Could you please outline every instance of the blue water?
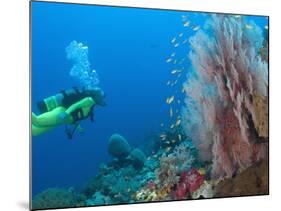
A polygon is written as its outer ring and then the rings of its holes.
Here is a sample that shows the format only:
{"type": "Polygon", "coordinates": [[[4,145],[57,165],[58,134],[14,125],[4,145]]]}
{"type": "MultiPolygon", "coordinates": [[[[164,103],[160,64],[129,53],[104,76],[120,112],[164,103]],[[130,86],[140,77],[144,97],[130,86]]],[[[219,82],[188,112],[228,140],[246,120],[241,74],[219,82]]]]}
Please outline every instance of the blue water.
{"type": "MultiPolygon", "coordinates": [[[[64,132],[63,126],[57,128],[40,136],[32,138],[32,194],[34,195],[50,187],[71,187],[81,188],[90,178],[96,174],[100,164],[111,159],[107,151],[108,138],[114,133],[122,134],[132,146],[147,146],[150,135],[160,130],[160,123],[167,124],[171,121],[168,114],[169,108],[165,102],[167,97],[175,94],[175,90],[167,86],[166,82],[172,78],[171,74],[172,64],[167,64],[166,60],[175,49],[171,44],[171,40],[181,32],[184,32],[183,40],[196,32],[183,27],[182,15],[188,15],[192,18],[192,23],[199,25],[204,23],[208,16],[204,14],[172,11],[93,6],[70,4],[32,2],[32,111],[38,113],[36,104],[39,100],[75,86],[81,86],[75,78],[68,75],[72,65],[66,57],[65,49],[71,41],[76,40],[89,47],[89,58],[92,69],[96,69],[100,80],[100,86],[106,94],[106,107],[95,107],[95,123],[86,120],[81,124],[85,130],[85,134],[76,134],[72,140],[68,140],[64,132]]],[[[178,47],[177,54],[182,58],[188,54],[189,49],[188,45],[178,47]]],[[[267,19],[260,17],[249,17],[262,27],[267,24],[267,19]]],[[[177,84],[179,88],[186,77],[182,77],[177,84]]],[[[190,66],[189,60],[185,62],[185,67],[190,66]]],[[[178,98],[184,98],[179,91],[178,98]]]]}

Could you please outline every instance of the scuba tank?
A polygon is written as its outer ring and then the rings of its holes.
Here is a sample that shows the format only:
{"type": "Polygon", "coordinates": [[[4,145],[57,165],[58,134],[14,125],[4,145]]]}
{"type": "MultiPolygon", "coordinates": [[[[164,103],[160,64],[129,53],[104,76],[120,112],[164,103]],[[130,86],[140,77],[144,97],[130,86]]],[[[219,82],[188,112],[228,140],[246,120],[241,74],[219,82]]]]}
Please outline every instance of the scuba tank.
{"type": "Polygon", "coordinates": [[[63,96],[60,92],[59,94],[57,94],[53,96],[46,98],[42,100],[37,103],[37,106],[39,110],[40,114],[50,111],[60,106],[62,106],[62,102],[63,96]]]}
{"type": "MultiPolygon", "coordinates": [[[[65,107],[63,108],[68,108],[75,103],[85,98],[86,97],[91,97],[95,100],[96,104],[101,106],[105,106],[106,104],[104,101],[104,92],[99,88],[85,89],[87,88],[78,89],[77,87],[73,87],[73,88],[66,90],[64,90],[57,94],[50,97],[48,97],[38,102],[37,104],[40,114],[51,111],[56,108],[60,106],[65,107]]],[[[80,121],[84,119],[89,118],[92,123],[94,120],[94,115],[93,111],[94,107],[93,105],[90,109],[90,111],[85,114],[84,113],[82,108],[77,109],[71,113],[72,119],[73,117],[73,121],[70,125],[65,124],[65,131],[69,139],[73,139],[72,138],[75,132],[79,126],[80,121]]]]}
{"type": "Polygon", "coordinates": [[[67,108],[74,103],[84,98],[85,97],[84,90],[79,89],[75,87],[67,90],[64,90],[57,94],[50,97],[48,97],[42,100],[37,103],[37,106],[39,110],[40,114],[50,111],[60,106],[67,108]]]}

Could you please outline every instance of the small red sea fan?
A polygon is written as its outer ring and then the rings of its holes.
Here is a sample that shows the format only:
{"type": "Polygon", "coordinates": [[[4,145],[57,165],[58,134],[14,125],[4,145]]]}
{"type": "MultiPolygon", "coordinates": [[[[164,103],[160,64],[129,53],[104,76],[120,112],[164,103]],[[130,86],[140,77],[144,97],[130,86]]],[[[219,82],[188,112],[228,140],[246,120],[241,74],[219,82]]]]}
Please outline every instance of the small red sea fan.
{"type": "Polygon", "coordinates": [[[202,176],[198,171],[198,170],[194,169],[194,168],[190,170],[187,174],[187,182],[188,188],[190,192],[191,193],[195,191],[203,184],[204,180],[204,176],[202,176]]]}
{"type": "Polygon", "coordinates": [[[184,183],[179,183],[177,186],[175,193],[175,199],[179,200],[186,199],[187,196],[189,192],[186,184],[184,183]]]}
{"type": "Polygon", "coordinates": [[[175,193],[175,199],[182,200],[180,199],[185,199],[189,193],[188,184],[188,173],[187,171],[183,171],[182,173],[181,171],[179,182],[177,185],[175,193]]]}
{"type": "Polygon", "coordinates": [[[175,193],[175,198],[180,200],[181,199],[185,199],[189,194],[194,192],[195,191],[203,184],[204,180],[204,176],[201,175],[197,170],[193,168],[189,171],[188,172],[184,171],[181,173],[179,182],[177,185],[175,193]]]}

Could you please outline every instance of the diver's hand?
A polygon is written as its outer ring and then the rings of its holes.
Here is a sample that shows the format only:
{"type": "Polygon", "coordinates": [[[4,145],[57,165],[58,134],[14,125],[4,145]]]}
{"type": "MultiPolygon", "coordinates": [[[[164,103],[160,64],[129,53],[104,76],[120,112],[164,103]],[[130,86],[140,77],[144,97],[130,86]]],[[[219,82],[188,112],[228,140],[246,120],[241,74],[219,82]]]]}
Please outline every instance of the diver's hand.
{"type": "Polygon", "coordinates": [[[89,107],[95,105],[95,102],[92,97],[87,97],[82,100],[85,106],[89,107]]]}
{"type": "Polygon", "coordinates": [[[76,110],[85,107],[83,108],[88,107],[90,107],[96,104],[95,103],[95,102],[92,97],[86,97],[81,100],[70,106],[66,111],[66,113],[70,114],[76,110]]]}

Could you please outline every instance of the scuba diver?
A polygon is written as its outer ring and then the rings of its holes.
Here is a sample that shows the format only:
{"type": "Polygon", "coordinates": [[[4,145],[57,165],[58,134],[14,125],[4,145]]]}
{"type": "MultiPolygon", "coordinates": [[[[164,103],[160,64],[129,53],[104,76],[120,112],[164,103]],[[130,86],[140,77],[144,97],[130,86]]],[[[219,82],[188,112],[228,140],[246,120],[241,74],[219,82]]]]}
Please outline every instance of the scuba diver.
{"type": "Polygon", "coordinates": [[[95,105],[105,106],[104,97],[105,97],[104,93],[101,89],[97,87],[93,88],[86,88],[78,89],[76,86],[71,89],[62,91],[55,95],[44,99],[36,104],[41,114],[37,115],[32,112],[32,135],[37,136],[50,130],[56,127],[61,125],[65,125],[65,131],[69,139],[73,139],[72,138],[76,130],[82,130],[80,126],[80,121],[89,118],[93,123],[94,119],[94,115],[93,110],[95,105]],[[73,124],[73,129],[68,127],[73,124]]]}

